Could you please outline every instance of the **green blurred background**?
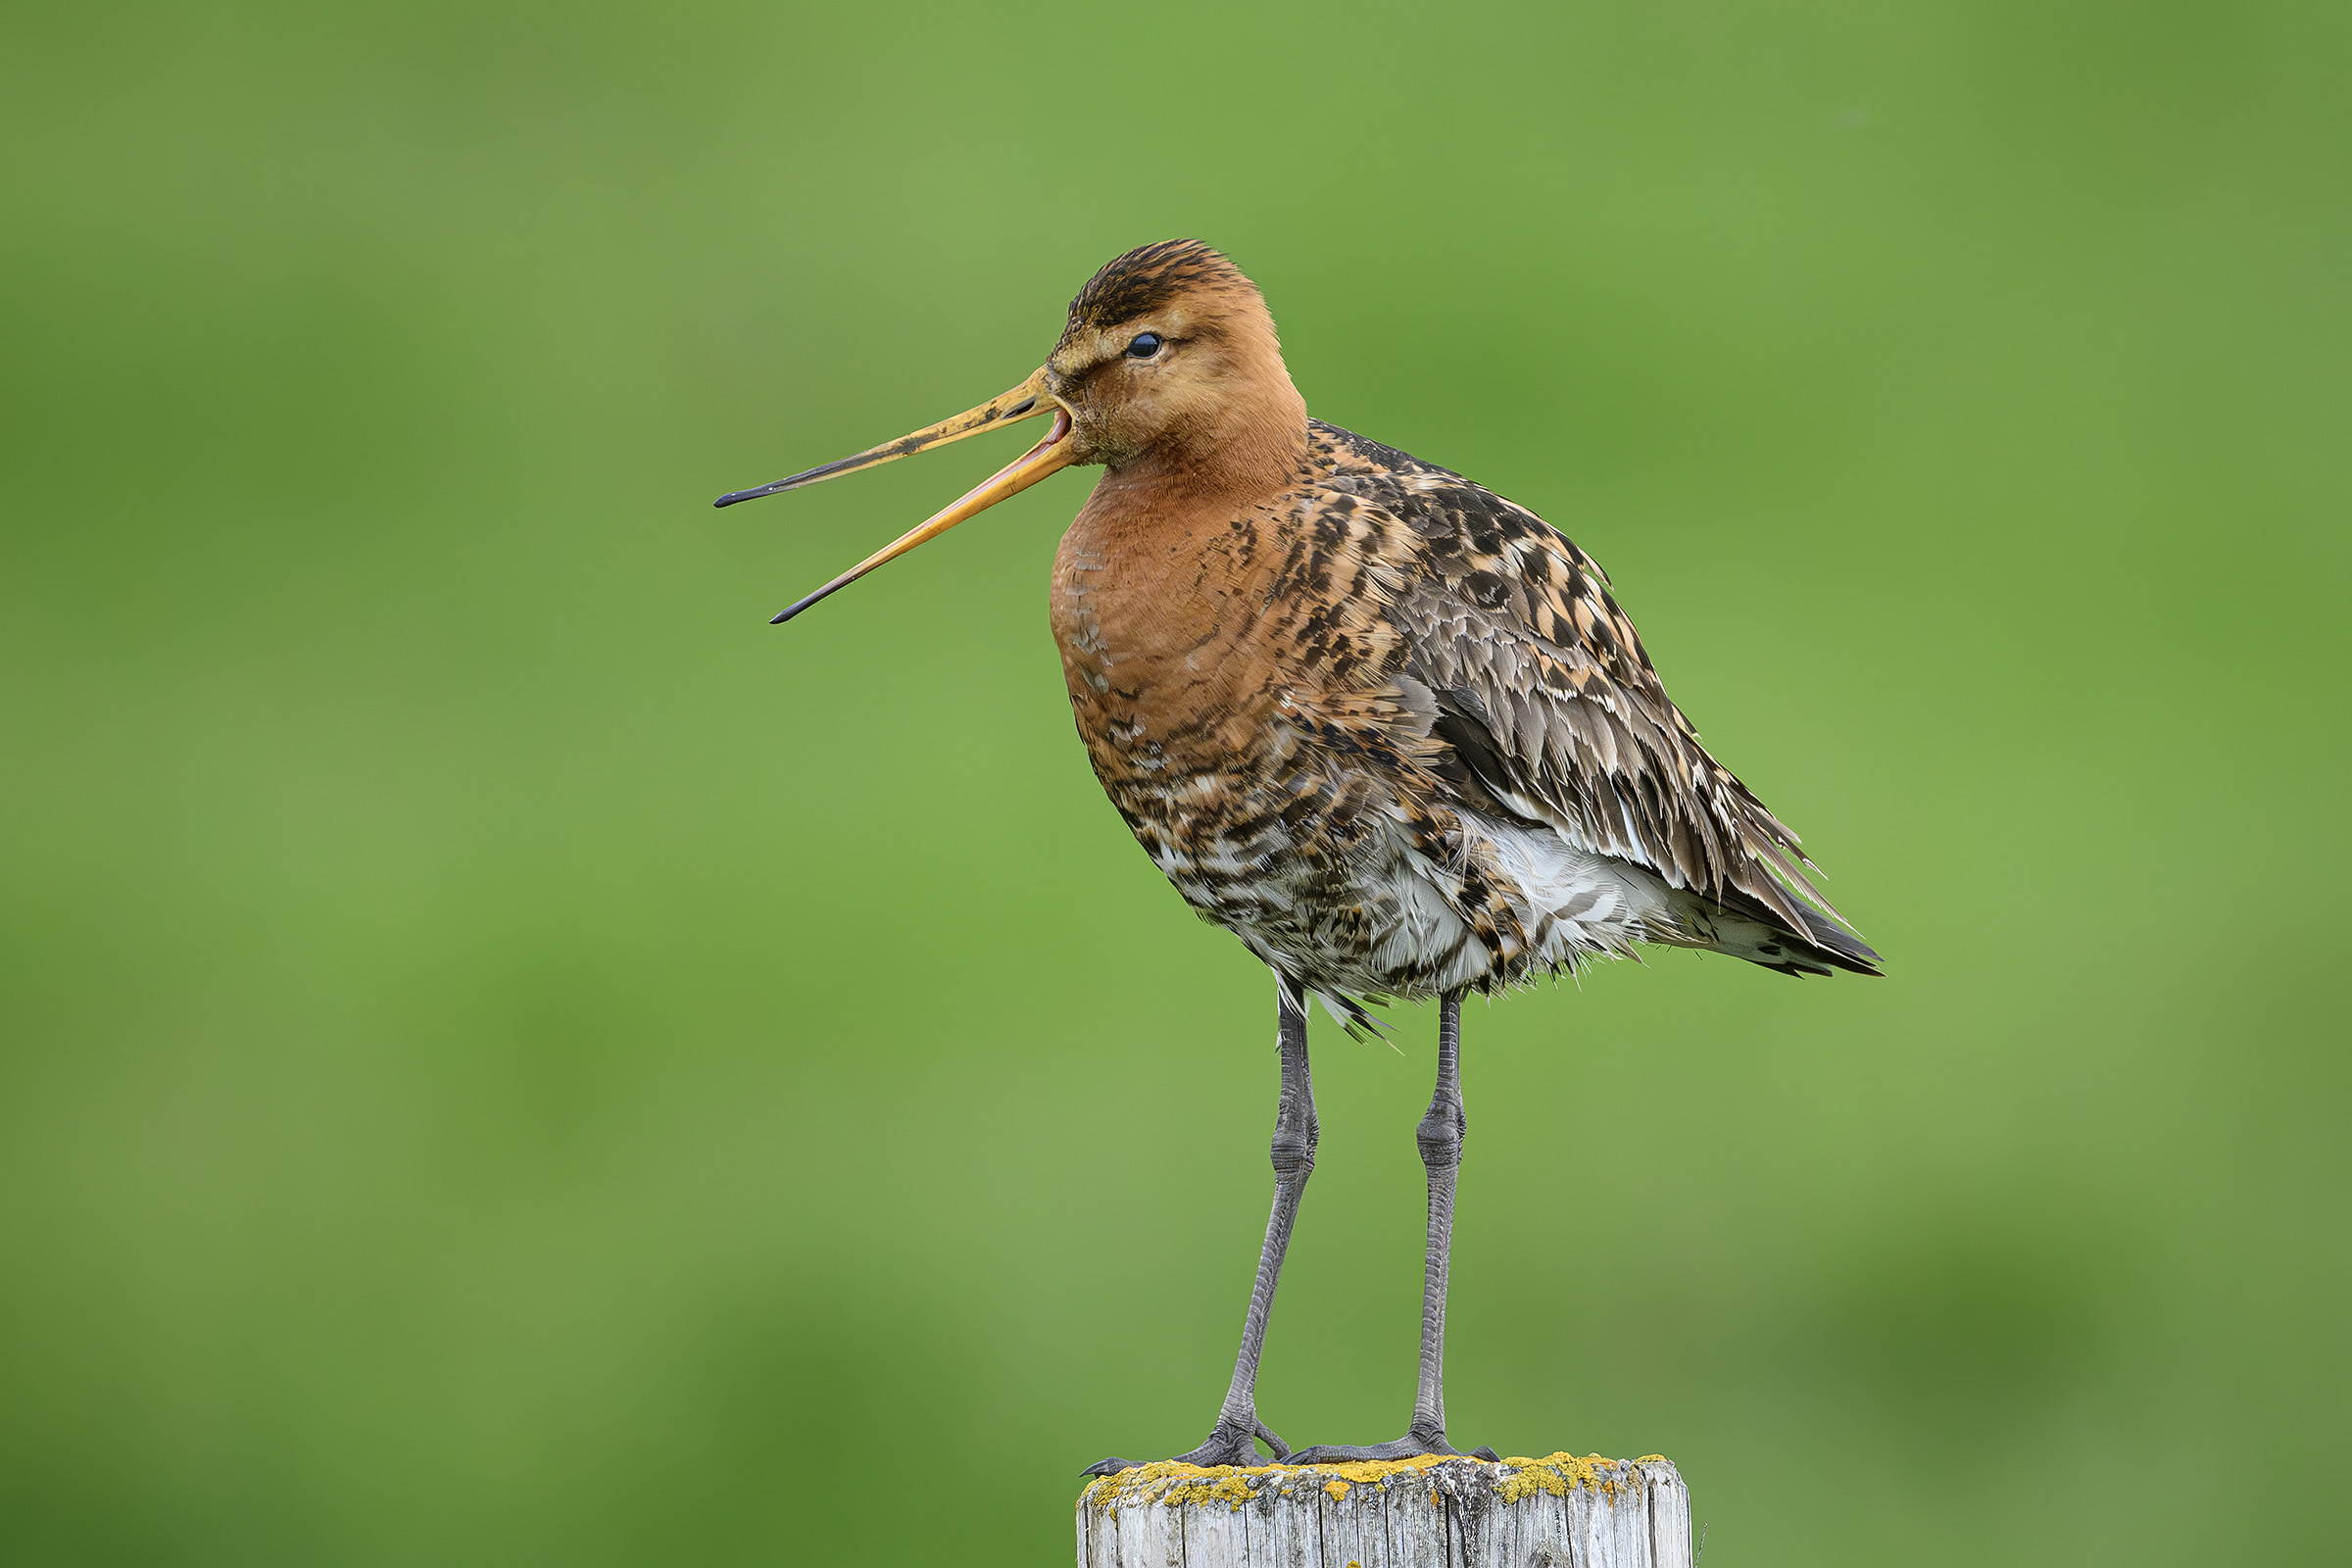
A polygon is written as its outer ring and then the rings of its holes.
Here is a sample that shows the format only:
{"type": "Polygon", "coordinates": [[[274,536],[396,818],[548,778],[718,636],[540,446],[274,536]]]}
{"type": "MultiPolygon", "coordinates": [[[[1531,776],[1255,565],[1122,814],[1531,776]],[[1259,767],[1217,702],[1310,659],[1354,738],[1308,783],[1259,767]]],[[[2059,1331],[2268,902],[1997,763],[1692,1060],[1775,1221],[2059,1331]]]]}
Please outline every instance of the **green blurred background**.
{"type": "MultiPolygon", "coordinates": [[[[1085,479],[1034,490],[784,630],[763,618],[1011,456],[988,441],[742,511],[707,501],[968,407],[1033,368],[1088,272],[1123,248],[1183,233],[1223,246],[1265,286],[1311,407],[1532,504],[1599,557],[1709,743],[1802,832],[1891,978],[1808,984],[1680,953],[1471,1010],[1449,1410],[1463,1444],[1676,1457],[1720,1565],[2289,1562],[2340,1554],[2348,1275],[2340,903],[2352,17],[2342,5],[1671,3],[1463,8],[469,4],[12,9],[0,31],[6,537],[0,543],[0,1561],[21,1564],[1059,1563],[1083,1463],[1190,1446],[1223,1389],[1270,1188],[1271,988],[1234,941],[1195,921],[1126,838],[1072,737],[1043,611],[1047,562],[1085,479]],[[878,1509],[895,1539],[840,1535],[878,1509]]],[[[1317,1029],[1325,1145],[1273,1325],[1260,1409],[1295,1444],[1393,1436],[1410,1401],[1430,1011],[1401,1009],[1401,1054],[1317,1029]]]]}

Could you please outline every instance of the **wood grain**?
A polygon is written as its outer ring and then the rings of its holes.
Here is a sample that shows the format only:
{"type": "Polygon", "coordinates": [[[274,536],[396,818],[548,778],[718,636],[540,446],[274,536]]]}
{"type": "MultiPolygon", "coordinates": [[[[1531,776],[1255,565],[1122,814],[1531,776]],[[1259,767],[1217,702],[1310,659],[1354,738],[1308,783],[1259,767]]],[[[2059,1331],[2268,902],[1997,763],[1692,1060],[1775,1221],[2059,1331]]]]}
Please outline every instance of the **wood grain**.
{"type": "Polygon", "coordinates": [[[1145,1466],[1091,1483],[1076,1508],[1078,1568],[1693,1568],[1689,1494],[1674,1465],[1658,1456],[1627,1461],[1560,1453],[1545,1458],[1408,1460],[1396,1463],[1204,1469],[1171,1462],[1145,1466]]]}

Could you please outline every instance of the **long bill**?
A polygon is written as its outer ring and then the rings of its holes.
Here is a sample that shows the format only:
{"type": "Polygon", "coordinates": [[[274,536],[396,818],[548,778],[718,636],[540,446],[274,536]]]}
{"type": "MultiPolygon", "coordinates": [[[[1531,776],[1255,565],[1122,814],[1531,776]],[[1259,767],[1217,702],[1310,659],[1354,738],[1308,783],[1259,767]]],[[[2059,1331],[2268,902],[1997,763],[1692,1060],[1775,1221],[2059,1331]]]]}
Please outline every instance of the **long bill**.
{"type": "MultiPolygon", "coordinates": [[[[1020,458],[913,529],[775,615],[770,623],[779,625],[872,570],[1071,464],[1070,416],[1059,404],[1050,404],[1054,418],[1046,437],[1020,458]]],[[[887,462],[920,447],[893,450],[929,432],[919,432],[897,443],[749,494],[766,493],[800,482],[811,482],[870,462],[887,462]]],[[[942,435],[922,444],[931,445],[976,432],[977,426],[942,435]]],[[[951,426],[981,413],[982,409],[945,423],[951,426]]],[[[1027,413],[1003,416],[1006,418],[1025,417],[1027,413]]]]}
{"type": "Polygon", "coordinates": [[[1058,406],[1047,395],[1043,367],[1019,385],[968,411],[886,444],[761,486],[722,495],[712,505],[723,508],[752,499],[802,488],[1041,415],[1051,413],[1058,406]]]}

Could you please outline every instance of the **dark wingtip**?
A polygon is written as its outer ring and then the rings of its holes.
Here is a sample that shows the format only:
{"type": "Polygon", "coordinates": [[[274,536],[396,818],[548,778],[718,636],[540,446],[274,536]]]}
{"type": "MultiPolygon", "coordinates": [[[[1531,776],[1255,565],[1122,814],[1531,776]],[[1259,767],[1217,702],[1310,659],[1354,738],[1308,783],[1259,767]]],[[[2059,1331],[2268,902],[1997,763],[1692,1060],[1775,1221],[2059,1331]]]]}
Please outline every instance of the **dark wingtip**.
{"type": "Polygon", "coordinates": [[[1801,903],[1798,906],[1816,949],[1813,956],[1838,969],[1871,977],[1884,977],[1883,958],[1874,949],[1801,903]]]}

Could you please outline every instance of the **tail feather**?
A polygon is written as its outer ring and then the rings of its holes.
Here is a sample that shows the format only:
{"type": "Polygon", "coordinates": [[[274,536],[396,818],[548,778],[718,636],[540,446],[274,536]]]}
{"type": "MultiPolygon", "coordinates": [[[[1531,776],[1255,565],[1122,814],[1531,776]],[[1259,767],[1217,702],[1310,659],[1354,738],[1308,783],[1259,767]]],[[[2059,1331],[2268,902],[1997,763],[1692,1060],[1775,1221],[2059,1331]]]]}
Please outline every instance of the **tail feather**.
{"type": "Polygon", "coordinates": [[[1739,896],[1734,903],[1720,902],[1679,889],[1672,897],[1677,924],[1685,935],[1677,944],[1720,952],[1788,975],[1829,975],[1838,970],[1875,976],[1883,974],[1878,953],[1802,901],[1791,901],[1807,929],[1800,933],[1791,929],[1778,912],[1739,896]]]}
{"type": "Polygon", "coordinates": [[[1883,975],[1880,955],[1865,943],[1811,907],[1800,904],[1799,910],[1809,929],[1808,933],[1824,961],[1849,972],[1877,976],[1883,975]]]}

